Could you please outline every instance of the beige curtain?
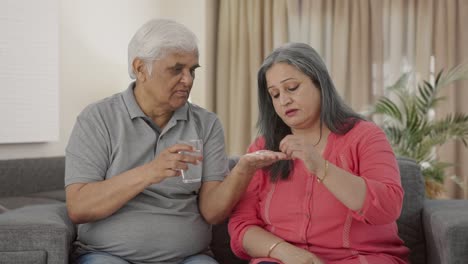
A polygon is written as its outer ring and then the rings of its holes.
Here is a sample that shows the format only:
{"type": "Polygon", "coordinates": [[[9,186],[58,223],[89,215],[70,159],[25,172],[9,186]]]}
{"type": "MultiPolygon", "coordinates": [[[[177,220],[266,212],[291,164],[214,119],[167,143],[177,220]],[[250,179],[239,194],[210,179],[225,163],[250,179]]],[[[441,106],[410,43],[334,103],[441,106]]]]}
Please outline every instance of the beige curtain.
{"type": "MultiPolygon", "coordinates": [[[[383,0],[379,1],[365,0],[344,1],[338,0],[288,0],[290,40],[310,43],[324,58],[337,88],[346,101],[357,111],[363,111],[383,93],[385,87],[394,83],[402,73],[410,70],[418,73],[413,82],[424,79],[428,80],[431,75],[443,68],[447,69],[463,62],[468,62],[468,29],[468,0],[383,0]]],[[[439,150],[438,153],[442,159],[448,162],[454,162],[458,165],[451,171],[461,179],[464,189],[450,180],[446,182],[449,198],[468,198],[468,152],[462,143],[452,143],[439,150]]],[[[468,84],[460,82],[456,86],[444,90],[448,99],[443,106],[437,109],[439,116],[458,111],[468,112],[468,107],[465,101],[468,96],[468,84]]]]}
{"type": "MultiPolygon", "coordinates": [[[[337,89],[346,101],[357,111],[363,111],[372,102],[373,96],[372,68],[373,64],[373,48],[381,49],[378,42],[373,44],[372,34],[374,30],[372,20],[382,16],[371,11],[371,2],[377,1],[363,0],[348,1],[322,0],[288,0],[290,24],[290,41],[310,43],[324,59],[335,83],[337,89]]],[[[378,58],[379,52],[374,55],[378,58]]]]}
{"type": "MultiPolygon", "coordinates": [[[[234,154],[244,153],[247,146],[256,135],[257,102],[256,91],[256,72],[263,58],[277,45],[290,41],[306,42],[315,48],[324,58],[337,88],[345,100],[358,112],[366,110],[384,91],[384,87],[393,84],[403,72],[414,71],[418,73],[414,81],[428,78],[442,68],[446,69],[464,62],[468,64],[468,0],[355,0],[351,1],[335,0],[263,0],[220,0],[218,28],[216,84],[216,103],[215,110],[223,121],[229,153],[234,154]]],[[[460,186],[448,179],[446,183],[449,198],[468,198],[468,150],[460,143],[452,143],[439,150],[438,154],[443,160],[457,163],[456,167],[450,172],[458,176],[461,182],[460,186]]],[[[436,110],[438,115],[443,115],[457,111],[468,113],[468,107],[465,101],[468,97],[468,80],[446,88],[447,102],[436,110]]]]}
{"type": "Polygon", "coordinates": [[[243,154],[257,134],[256,122],[258,114],[257,93],[257,71],[263,60],[275,47],[287,41],[287,9],[285,0],[219,0],[217,55],[215,82],[216,92],[214,110],[218,115],[223,124],[225,131],[228,154],[243,154]]]}
{"type": "MultiPolygon", "coordinates": [[[[430,41],[434,53],[435,61],[435,68],[436,72],[442,69],[447,69],[463,63],[468,63],[468,1],[464,0],[434,0],[432,28],[433,29],[430,41]]],[[[460,179],[460,185],[454,183],[454,181],[446,180],[446,186],[450,197],[459,198],[468,198],[468,149],[461,143],[456,142],[443,147],[438,153],[441,159],[456,164],[455,168],[450,171],[460,179]]],[[[447,99],[439,109],[437,114],[445,116],[448,113],[461,112],[468,113],[468,81],[460,81],[450,87],[446,87],[443,94],[447,99]]]]}

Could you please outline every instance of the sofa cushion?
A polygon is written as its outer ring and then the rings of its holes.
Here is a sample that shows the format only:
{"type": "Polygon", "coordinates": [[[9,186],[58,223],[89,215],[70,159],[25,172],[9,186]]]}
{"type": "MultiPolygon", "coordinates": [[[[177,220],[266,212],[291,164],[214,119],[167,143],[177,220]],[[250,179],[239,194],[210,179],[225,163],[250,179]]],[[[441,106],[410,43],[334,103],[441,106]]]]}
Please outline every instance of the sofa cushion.
{"type": "Polygon", "coordinates": [[[53,204],[62,203],[64,202],[53,199],[37,197],[23,196],[14,196],[12,197],[8,197],[0,198],[0,207],[3,207],[11,210],[14,209],[26,206],[32,205],[49,204],[53,204]]]}
{"type": "Polygon", "coordinates": [[[32,197],[43,198],[51,199],[63,202],[67,201],[66,200],[65,190],[62,188],[63,189],[58,190],[42,192],[35,193],[27,195],[28,197],[32,197]]]}
{"type": "Polygon", "coordinates": [[[423,212],[423,223],[425,232],[425,236],[427,244],[427,254],[428,264],[433,263],[467,263],[468,255],[468,225],[468,202],[465,200],[426,200],[423,212]]]}
{"type": "Polygon", "coordinates": [[[414,264],[421,264],[426,263],[425,258],[426,254],[425,245],[424,232],[422,224],[422,210],[424,206],[425,194],[425,190],[424,181],[418,164],[410,159],[399,157],[398,161],[404,194],[403,206],[401,215],[397,221],[400,237],[404,240],[405,244],[410,250],[410,262],[414,264]]]}
{"type": "Polygon", "coordinates": [[[0,204],[0,214],[7,211],[8,209],[4,207],[0,204]]]}
{"type": "MultiPolygon", "coordinates": [[[[6,259],[7,255],[3,255],[3,252],[47,251],[47,263],[62,264],[66,264],[71,243],[76,238],[76,229],[68,217],[66,207],[64,203],[28,206],[13,210],[8,211],[0,215],[0,255],[6,259]]],[[[30,263],[28,262],[4,262],[0,260],[0,263],[30,263]]],[[[9,258],[16,256],[9,253],[9,258]]]]}
{"type": "Polygon", "coordinates": [[[5,252],[1,252],[0,255],[0,263],[11,263],[32,264],[46,264],[47,262],[47,255],[45,251],[41,250],[33,250],[31,251],[23,251],[5,252]]]}
{"type": "Polygon", "coordinates": [[[64,189],[64,181],[65,159],[63,156],[61,157],[32,158],[24,159],[0,160],[0,183],[9,183],[7,184],[0,184],[0,197],[4,197],[26,195],[33,193],[64,189]]]}

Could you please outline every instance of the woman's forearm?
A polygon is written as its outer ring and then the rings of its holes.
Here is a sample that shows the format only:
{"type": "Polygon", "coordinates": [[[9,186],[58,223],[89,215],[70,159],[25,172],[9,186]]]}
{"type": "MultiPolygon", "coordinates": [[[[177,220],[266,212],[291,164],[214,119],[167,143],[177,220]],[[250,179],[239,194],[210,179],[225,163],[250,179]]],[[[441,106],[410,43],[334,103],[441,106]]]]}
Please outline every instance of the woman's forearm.
{"type": "Polygon", "coordinates": [[[270,249],[272,246],[279,245],[275,243],[284,240],[269,232],[260,227],[256,226],[252,226],[245,232],[242,244],[243,242],[243,247],[248,254],[252,257],[256,258],[263,257],[268,257],[269,252],[271,255],[270,249]]]}
{"type": "Polygon", "coordinates": [[[363,206],[366,195],[366,185],[364,179],[358,176],[352,174],[330,163],[329,163],[327,169],[324,165],[317,173],[319,175],[317,176],[324,180],[319,184],[324,184],[328,189],[338,200],[342,202],[345,206],[354,211],[360,210],[363,206]]]}

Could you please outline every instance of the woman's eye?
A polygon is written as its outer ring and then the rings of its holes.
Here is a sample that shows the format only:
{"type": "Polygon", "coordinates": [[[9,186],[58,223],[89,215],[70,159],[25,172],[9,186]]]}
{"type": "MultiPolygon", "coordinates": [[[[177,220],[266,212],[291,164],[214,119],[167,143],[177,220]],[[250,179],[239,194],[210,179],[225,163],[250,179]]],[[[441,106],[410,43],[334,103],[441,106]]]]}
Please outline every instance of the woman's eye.
{"type": "Polygon", "coordinates": [[[293,87],[289,88],[288,87],[288,91],[293,91],[297,90],[298,86],[293,87]]]}
{"type": "Polygon", "coordinates": [[[278,98],[279,96],[279,94],[271,94],[271,97],[274,98],[278,98]]]}

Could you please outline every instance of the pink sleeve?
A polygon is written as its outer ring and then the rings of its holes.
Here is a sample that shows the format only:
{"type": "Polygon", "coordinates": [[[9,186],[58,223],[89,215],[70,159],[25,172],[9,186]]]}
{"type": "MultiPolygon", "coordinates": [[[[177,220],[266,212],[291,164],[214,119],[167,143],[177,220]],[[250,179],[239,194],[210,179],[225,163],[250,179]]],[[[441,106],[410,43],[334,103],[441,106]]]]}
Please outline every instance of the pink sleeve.
{"type": "MultiPolygon", "coordinates": [[[[234,209],[230,217],[228,225],[228,229],[230,237],[230,242],[233,253],[239,257],[245,259],[252,259],[245,251],[243,247],[243,238],[245,233],[250,226],[259,226],[263,228],[264,224],[262,220],[259,216],[259,199],[258,194],[260,190],[261,180],[263,176],[262,170],[258,170],[253,177],[245,193],[234,209]]],[[[254,142],[248,150],[249,153],[258,150],[254,142]]]]}
{"type": "Polygon", "coordinates": [[[364,139],[358,145],[357,151],[359,166],[359,175],[365,180],[366,186],[366,197],[362,208],[358,211],[353,212],[354,219],[376,225],[383,224],[387,224],[396,221],[402,211],[403,191],[400,178],[399,169],[394,153],[383,131],[373,124],[373,129],[367,130],[361,138],[364,139]]]}

